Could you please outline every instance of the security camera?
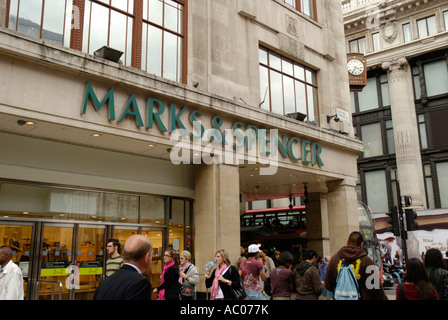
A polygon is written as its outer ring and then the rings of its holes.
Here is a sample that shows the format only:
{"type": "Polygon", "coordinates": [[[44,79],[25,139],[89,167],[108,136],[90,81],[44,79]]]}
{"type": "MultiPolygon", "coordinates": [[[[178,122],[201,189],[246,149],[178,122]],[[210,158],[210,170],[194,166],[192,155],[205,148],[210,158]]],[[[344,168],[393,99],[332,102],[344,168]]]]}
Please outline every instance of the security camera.
{"type": "Polygon", "coordinates": [[[339,122],[340,120],[340,118],[336,115],[334,118],[335,123],[336,122],[339,122]]]}
{"type": "Polygon", "coordinates": [[[26,121],[22,120],[18,120],[17,123],[19,126],[22,126],[26,124],[26,121]]]}

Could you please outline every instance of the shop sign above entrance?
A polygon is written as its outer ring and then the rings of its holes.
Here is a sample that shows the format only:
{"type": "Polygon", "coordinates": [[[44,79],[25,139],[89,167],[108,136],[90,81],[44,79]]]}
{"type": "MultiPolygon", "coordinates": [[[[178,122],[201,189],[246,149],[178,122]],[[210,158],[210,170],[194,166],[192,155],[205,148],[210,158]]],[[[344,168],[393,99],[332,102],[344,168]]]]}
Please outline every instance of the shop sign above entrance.
{"type": "Polygon", "coordinates": [[[245,157],[249,160],[257,161],[261,164],[271,164],[278,159],[278,154],[294,162],[312,166],[316,165],[320,167],[324,166],[321,156],[323,149],[320,144],[304,139],[285,135],[279,136],[277,129],[261,129],[255,126],[238,121],[234,122],[230,127],[224,128],[224,119],[218,115],[209,118],[211,127],[206,128],[200,117],[206,117],[203,111],[195,109],[191,110],[185,106],[179,108],[175,103],[169,103],[169,109],[163,101],[151,97],[147,97],[144,118],[134,93],[131,94],[117,120],[113,86],[109,91],[100,101],[90,82],[87,82],[83,103],[81,107],[81,115],[87,114],[89,102],[97,112],[106,105],[108,109],[108,120],[120,123],[129,118],[133,118],[138,128],[151,129],[156,126],[160,133],[169,133],[173,146],[170,156],[173,163],[177,164],[184,163],[201,163],[200,159],[190,160],[190,152],[202,151],[202,162],[206,163],[220,161],[230,164],[242,164],[241,160],[245,157]],[[190,132],[181,117],[188,115],[190,132]],[[162,115],[169,115],[168,120],[163,121],[162,115]],[[205,152],[208,156],[204,157],[205,152]]]}

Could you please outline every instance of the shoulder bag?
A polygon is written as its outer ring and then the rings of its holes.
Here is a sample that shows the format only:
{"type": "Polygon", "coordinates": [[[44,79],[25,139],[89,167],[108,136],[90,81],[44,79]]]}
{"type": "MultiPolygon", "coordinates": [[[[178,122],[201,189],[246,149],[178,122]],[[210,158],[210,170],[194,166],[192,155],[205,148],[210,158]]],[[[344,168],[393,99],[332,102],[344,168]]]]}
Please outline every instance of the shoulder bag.
{"type": "Polygon", "coordinates": [[[236,277],[232,277],[232,273],[236,268],[232,266],[229,270],[229,275],[232,280],[233,278],[238,279],[238,287],[236,288],[232,285],[230,288],[232,294],[233,300],[244,300],[247,296],[247,295],[243,286],[243,284],[241,278],[238,273],[238,271],[236,277]]]}

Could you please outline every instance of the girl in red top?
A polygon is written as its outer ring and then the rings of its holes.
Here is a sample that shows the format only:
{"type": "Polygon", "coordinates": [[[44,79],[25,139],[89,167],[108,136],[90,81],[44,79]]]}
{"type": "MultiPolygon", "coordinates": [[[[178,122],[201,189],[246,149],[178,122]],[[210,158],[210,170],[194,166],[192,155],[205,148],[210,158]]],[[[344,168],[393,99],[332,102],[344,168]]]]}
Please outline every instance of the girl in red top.
{"type": "Polygon", "coordinates": [[[432,284],[426,271],[424,264],[419,260],[415,258],[412,258],[408,260],[406,267],[406,283],[400,284],[397,286],[396,293],[396,300],[439,300],[437,292],[435,288],[432,284]]]}

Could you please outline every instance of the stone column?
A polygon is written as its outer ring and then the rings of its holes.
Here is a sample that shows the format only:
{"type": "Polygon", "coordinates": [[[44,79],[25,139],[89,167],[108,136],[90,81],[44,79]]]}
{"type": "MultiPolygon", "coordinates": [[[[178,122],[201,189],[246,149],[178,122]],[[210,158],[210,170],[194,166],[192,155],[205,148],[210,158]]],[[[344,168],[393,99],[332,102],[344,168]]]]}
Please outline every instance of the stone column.
{"type": "Polygon", "coordinates": [[[0,0],[0,27],[5,27],[6,20],[7,14],[8,14],[6,10],[7,4],[7,0],[0,0]]]}
{"type": "Polygon", "coordinates": [[[327,182],[328,193],[327,194],[328,216],[328,220],[330,239],[330,251],[333,256],[341,247],[346,245],[350,233],[354,231],[359,231],[359,221],[357,208],[356,183],[354,180],[351,184],[348,180],[342,180],[338,181],[331,181],[327,182]]]}
{"type": "MultiPolygon", "coordinates": [[[[222,164],[213,164],[211,165],[197,165],[195,169],[195,213],[194,217],[195,237],[195,264],[198,268],[200,274],[204,274],[205,270],[203,268],[204,264],[213,259],[216,251],[221,249],[225,249],[234,265],[240,255],[240,225],[239,180],[239,170],[237,166],[226,165],[222,164]]],[[[204,280],[199,282],[198,291],[205,292],[204,280]]]]}
{"type": "Polygon", "coordinates": [[[317,251],[319,255],[323,257],[332,255],[330,248],[330,240],[329,225],[328,214],[327,197],[325,193],[310,193],[308,197],[309,202],[306,206],[306,215],[307,237],[307,246],[317,251]]]}
{"type": "Polygon", "coordinates": [[[413,203],[413,207],[425,209],[426,200],[423,176],[423,171],[421,158],[419,137],[414,100],[414,94],[412,84],[412,73],[406,58],[398,58],[391,61],[383,63],[382,68],[388,71],[388,77],[391,105],[393,128],[395,144],[398,177],[400,182],[401,196],[407,195],[412,197],[413,203]]]}

